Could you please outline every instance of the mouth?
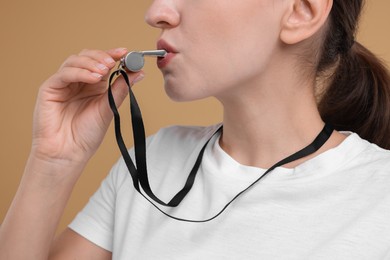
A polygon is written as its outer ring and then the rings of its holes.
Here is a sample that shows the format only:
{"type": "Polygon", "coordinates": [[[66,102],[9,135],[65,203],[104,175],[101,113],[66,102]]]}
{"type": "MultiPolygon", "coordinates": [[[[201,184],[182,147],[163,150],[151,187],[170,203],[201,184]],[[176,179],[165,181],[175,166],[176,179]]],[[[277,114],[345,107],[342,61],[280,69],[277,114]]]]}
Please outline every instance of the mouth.
{"type": "Polygon", "coordinates": [[[161,49],[167,51],[167,53],[177,53],[177,52],[174,47],[173,47],[164,40],[162,39],[160,39],[157,43],[157,49],[161,49]]]}
{"type": "Polygon", "coordinates": [[[172,60],[177,54],[178,52],[175,48],[168,44],[165,40],[161,39],[157,42],[157,49],[162,50],[164,50],[168,53],[163,57],[159,57],[157,60],[157,65],[159,69],[162,69],[166,67],[172,60]]]}

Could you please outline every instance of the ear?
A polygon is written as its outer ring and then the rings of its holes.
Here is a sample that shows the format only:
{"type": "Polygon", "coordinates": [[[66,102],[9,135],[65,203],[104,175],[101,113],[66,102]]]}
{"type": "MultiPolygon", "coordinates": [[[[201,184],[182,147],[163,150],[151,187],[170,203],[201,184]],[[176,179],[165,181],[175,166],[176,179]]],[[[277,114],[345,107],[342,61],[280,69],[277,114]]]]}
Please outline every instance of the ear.
{"type": "Polygon", "coordinates": [[[287,44],[293,44],[298,43],[310,37],[316,33],[326,22],[330,12],[333,4],[333,0],[290,0],[291,4],[287,10],[287,11],[282,22],[282,26],[280,35],[280,39],[287,44]]]}

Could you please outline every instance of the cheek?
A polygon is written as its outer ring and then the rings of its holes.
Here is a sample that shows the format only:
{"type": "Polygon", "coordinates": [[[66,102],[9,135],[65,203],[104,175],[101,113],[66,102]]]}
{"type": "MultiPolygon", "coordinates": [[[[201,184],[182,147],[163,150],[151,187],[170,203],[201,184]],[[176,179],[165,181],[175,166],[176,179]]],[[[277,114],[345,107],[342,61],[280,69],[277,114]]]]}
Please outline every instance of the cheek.
{"type": "Polygon", "coordinates": [[[278,37],[278,30],[275,15],[270,9],[266,9],[258,3],[262,0],[256,0],[256,4],[252,3],[251,8],[246,5],[245,9],[238,3],[233,1],[218,8],[212,9],[216,12],[200,12],[184,15],[181,22],[180,35],[181,41],[185,47],[182,59],[177,63],[183,65],[174,70],[181,73],[165,75],[165,89],[170,98],[177,101],[188,101],[218,95],[223,92],[255,77],[264,70],[272,55],[273,49],[276,45],[278,37]]]}
{"type": "Polygon", "coordinates": [[[224,92],[237,87],[247,82],[261,74],[265,69],[271,58],[273,42],[258,36],[260,39],[255,41],[253,36],[244,34],[242,38],[247,37],[246,41],[238,41],[234,45],[232,40],[227,44],[216,44],[219,39],[211,40],[212,46],[204,44],[202,49],[202,42],[194,47],[194,51],[189,55],[182,58],[177,64],[183,65],[175,68],[172,73],[167,73],[164,75],[166,92],[170,98],[176,101],[190,101],[200,99],[211,96],[217,96],[224,92]]]}
{"type": "Polygon", "coordinates": [[[279,37],[279,23],[272,9],[267,9],[257,4],[254,11],[248,8],[244,9],[236,9],[237,13],[229,15],[235,9],[231,7],[224,12],[208,17],[203,17],[201,26],[202,30],[191,41],[198,44],[193,49],[199,48],[203,52],[194,57],[194,61],[199,67],[203,66],[202,74],[205,75],[212,71],[220,77],[226,77],[230,74],[235,74],[244,68],[253,67],[261,69],[267,62],[278,43],[279,37]]]}
{"type": "Polygon", "coordinates": [[[248,27],[247,29],[241,28],[236,28],[235,33],[227,32],[217,32],[208,38],[204,45],[204,52],[193,57],[190,63],[192,68],[192,75],[198,75],[196,79],[192,77],[189,73],[187,77],[191,83],[197,85],[197,89],[202,95],[207,96],[207,94],[214,96],[218,95],[222,92],[249,82],[258,77],[265,71],[271,61],[277,45],[277,34],[272,31],[268,31],[267,27],[255,29],[248,27]]]}

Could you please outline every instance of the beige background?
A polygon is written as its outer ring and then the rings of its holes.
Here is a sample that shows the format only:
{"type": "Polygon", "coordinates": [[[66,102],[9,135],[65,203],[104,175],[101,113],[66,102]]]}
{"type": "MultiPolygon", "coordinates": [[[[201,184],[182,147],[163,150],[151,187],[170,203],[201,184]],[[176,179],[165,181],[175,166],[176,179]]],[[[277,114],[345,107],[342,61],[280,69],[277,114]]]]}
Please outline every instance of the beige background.
{"type": "MultiPolygon", "coordinates": [[[[153,49],[159,32],[143,23],[144,12],[152,0],[125,1],[115,0],[107,1],[85,0],[69,0],[65,1],[49,0],[25,1],[10,1],[0,0],[0,85],[0,203],[0,224],[3,219],[18,185],[30,147],[32,116],[36,93],[41,83],[58,68],[66,57],[85,48],[107,49],[117,47],[125,47],[136,50],[153,49]]],[[[164,95],[161,76],[152,59],[145,67],[146,77],[135,89],[146,123],[147,134],[151,134],[164,126],[174,124],[200,124],[205,125],[220,121],[221,110],[217,102],[212,99],[189,103],[173,103],[164,95]]],[[[111,127],[99,151],[90,162],[76,187],[67,207],[59,229],[63,229],[87,201],[119,156],[114,137],[113,127],[111,127]]],[[[390,50],[389,19],[390,2],[386,0],[369,0],[362,21],[358,40],[386,61],[390,61],[390,50]]],[[[131,144],[129,122],[123,126],[130,146],[131,144]]],[[[120,109],[124,119],[128,118],[128,102],[120,109]]]]}

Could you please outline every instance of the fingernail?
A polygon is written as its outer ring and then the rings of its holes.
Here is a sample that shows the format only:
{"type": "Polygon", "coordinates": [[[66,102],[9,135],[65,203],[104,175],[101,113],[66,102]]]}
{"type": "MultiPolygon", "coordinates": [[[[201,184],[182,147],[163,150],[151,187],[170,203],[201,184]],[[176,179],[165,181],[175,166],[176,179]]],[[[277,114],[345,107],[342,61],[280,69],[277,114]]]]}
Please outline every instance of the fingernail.
{"type": "Polygon", "coordinates": [[[98,73],[91,73],[92,75],[93,76],[97,78],[101,78],[104,76],[98,73]]]}
{"type": "Polygon", "coordinates": [[[111,58],[105,58],[104,60],[107,64],[111,64],[115,63],[115,60],[111,58]]]}
{"type": "Polygon", "coordinates": [[[140,74],[133,80],[133,84],[134,84],[142,80],[143,78],[144,80],[145,75],[144,74],[140,74]]]}
{"type": "Polygon", "coordinates": [[[96,64],[96,67],[100,70],[106,70],[109,68],[103,64],[99,63],[100,64],[96,64]]]}

